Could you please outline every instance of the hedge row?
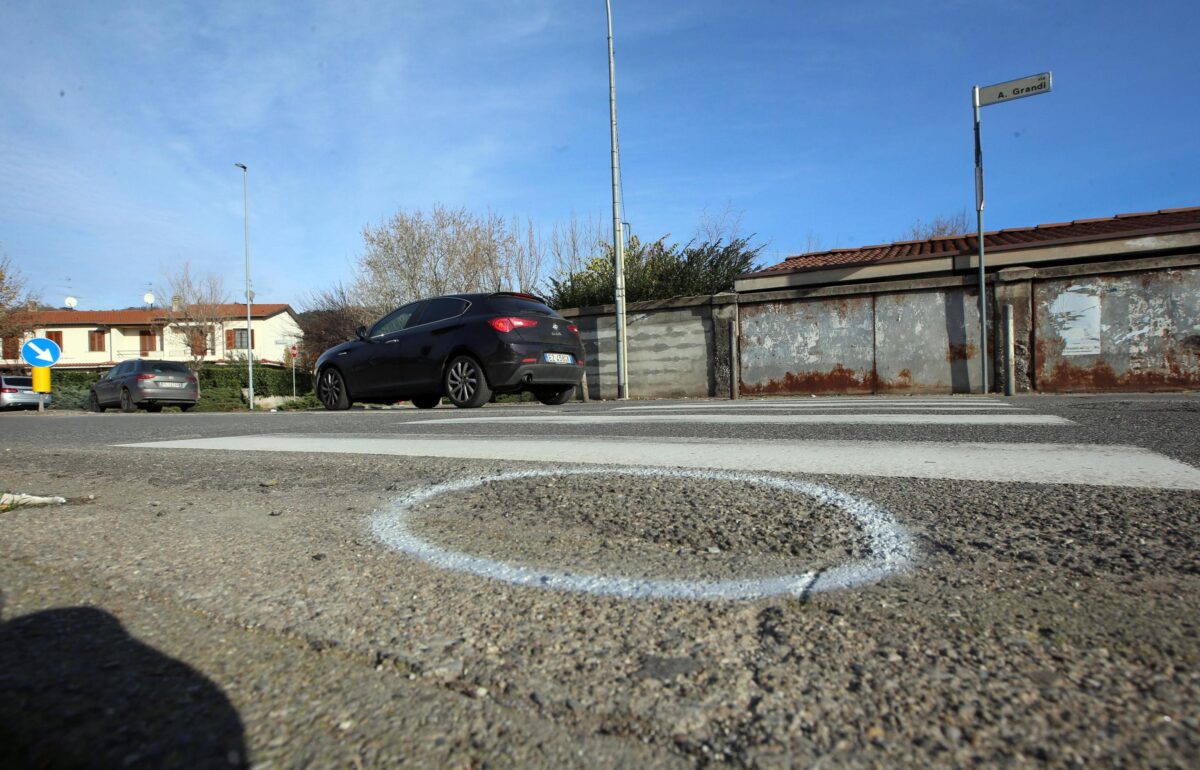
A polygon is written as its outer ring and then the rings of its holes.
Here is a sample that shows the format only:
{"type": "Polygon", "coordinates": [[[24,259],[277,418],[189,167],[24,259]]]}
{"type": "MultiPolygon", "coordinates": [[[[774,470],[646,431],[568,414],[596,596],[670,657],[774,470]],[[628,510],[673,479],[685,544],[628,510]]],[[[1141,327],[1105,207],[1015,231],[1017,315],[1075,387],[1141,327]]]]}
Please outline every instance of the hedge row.
{"type": "MultiPolygon", "coordinates": [[[[202,396],[198,409],[207,410],[211,408],[221,410],[246,406],[240,391],[248,386],[248,367],[236,365],[214,366],[201,367],[197,374],[202,396]]],[[[94,371],[51,369],[52,409],[80,409],[86,407],[91,386],[100,379],[103,373],[94,371]]],[[[291,396],[293,392],[292,370],[261,366],[254,369],[254,392],[257,397],[280,396],[291,396]]],[[[311,393],[313,388],[311,372],[297,368],[295,372],[295,391],[297,395],[311,393]]]]}

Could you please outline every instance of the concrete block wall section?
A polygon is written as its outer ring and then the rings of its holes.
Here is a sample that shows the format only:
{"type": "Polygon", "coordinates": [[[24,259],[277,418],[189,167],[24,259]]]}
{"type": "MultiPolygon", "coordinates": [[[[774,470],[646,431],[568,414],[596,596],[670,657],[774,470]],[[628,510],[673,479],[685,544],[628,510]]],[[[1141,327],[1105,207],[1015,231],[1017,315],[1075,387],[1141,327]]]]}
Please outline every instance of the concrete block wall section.
{"type": "MultiPolygon", "coordinates": [[[[774,393],[977,393],[980,385],[977,290],[972,276],[954,276],[634,303],[628,307],[631,398],[717,397],[774,393]]],[[[1014,325],[1014,391],[1107,391],[1200,388],[1200,254],[1031,268],[1013,266],[988,276],[988,355],[991,391],[1005,392],[1004,369],[1000,364],[1005,345],[1002,307],[1012,305],[1014,325]]],[[[562,311],[580,327],[587,352],[587,379],[591,398],[616,398],[615,335],[612,306],[562,311]]]]}

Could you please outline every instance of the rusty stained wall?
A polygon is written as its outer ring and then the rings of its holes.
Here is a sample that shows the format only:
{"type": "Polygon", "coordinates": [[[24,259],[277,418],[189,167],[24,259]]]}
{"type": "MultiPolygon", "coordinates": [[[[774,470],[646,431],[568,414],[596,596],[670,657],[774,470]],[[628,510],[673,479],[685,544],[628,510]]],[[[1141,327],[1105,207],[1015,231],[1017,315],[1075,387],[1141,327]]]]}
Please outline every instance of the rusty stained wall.
{"type": "Polygon", "coordinates": [[[872,298],[868,296],[740,305],[740,392],[749,395],[773,393],[871,393],[875,388],[873,349],[874,326],[872,298]]]}
{"type": "Polygon", "coordinates": [[[1188,268],[1163,270],[1134,274],[1115,274],[1036,282],[1034,288],[1035,319],[1034,344],[1036,388],[1045,391],[1128,391],[1200,387],[1200,269],[1188,268]]]}
{"type": "MultiPolygon", "coordinates": [[[[634,398],[706,397],[714,394],[715,382],[711,305],[669,309],[629,310],[626,315],[629,395],[634,398]]],[[[586,373],[589,395],[593,399],[617,399],[616,335],[614,315],[580,315],[572,320],[579,327],[587,358],[586,373]]]]}
{"type": "Polygon", "coordinates": [[[970,392],[980,388],[977,292],[954,288],[863,296],[742,305],[740,317],[741,393],[748,395],[779,393],[970,392]]]}
{"type": "Polygon", "coordinates": [[[979,334],[978,291],[950,288],[941,290],[883,294],[876,297],[876,369],[879,391],[905,391],[935,393],[960,393],[979,392],[981,384],[979,334]]]}

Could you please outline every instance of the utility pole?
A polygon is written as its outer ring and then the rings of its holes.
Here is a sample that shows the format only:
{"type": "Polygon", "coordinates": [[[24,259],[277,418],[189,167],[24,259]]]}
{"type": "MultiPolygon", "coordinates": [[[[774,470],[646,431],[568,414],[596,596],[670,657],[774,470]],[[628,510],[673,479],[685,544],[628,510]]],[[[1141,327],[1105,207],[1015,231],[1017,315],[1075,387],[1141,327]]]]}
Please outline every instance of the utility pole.
{"type": "Polygon", "coordinates": [[[254,408],[253,348],[252,343],[253,339],[251,322],[251,307],[252,299],[250,273],[250,261],[248,235],[248,170],[246,165],[241,163],[233,164],[243,171],[244,193],[244,233],[245,255],[245,294],[247,326],[246,331],[246,348],[248,368],[248,402],[249,408],[252,412],[254,408]]]}
{"type": "Polygon", "coordinates": [[[616,109],[615,68],[613,45],[611,0],[606,0],[608,28],[608,47],[610,90],[610,126],[613,223],[613,244],[615,264],[615,309],[617,376],[617,396],[620,401],[628,398],[627,341],[624,272],[624,236],[620,205],[620,185],[619,152],[616,109]]]}

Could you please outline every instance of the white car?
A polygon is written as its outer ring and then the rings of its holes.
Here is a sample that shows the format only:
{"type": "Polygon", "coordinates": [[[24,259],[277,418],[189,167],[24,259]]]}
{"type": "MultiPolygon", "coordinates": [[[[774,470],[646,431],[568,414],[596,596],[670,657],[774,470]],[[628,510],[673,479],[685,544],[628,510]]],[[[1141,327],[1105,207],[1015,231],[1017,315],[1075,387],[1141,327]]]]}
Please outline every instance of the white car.
{"type": "MultiPolygon", "coordinates": [[[[40,395],[33,390],[32,376],[0,375],[0,409],[37,409],[40,395]]],[[[44,405],[49,406],[51,399],[50,394],[44,394],[44,405]]]]}

